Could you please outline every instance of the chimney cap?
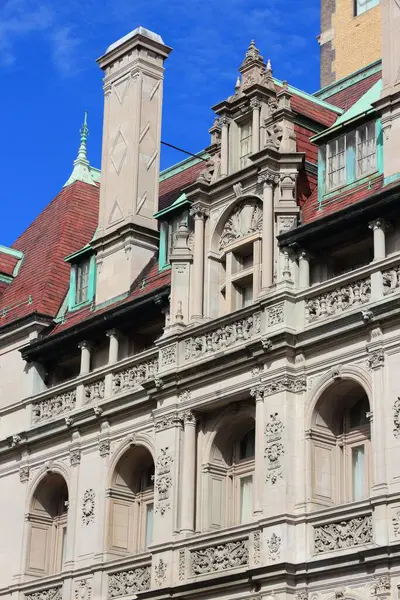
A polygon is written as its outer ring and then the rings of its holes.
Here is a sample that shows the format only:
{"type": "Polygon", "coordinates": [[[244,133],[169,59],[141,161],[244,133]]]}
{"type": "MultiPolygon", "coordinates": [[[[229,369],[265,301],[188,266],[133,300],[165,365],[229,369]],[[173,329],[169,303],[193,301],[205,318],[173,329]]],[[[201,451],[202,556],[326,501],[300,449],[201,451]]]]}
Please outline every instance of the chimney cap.
{"type": "Polygon", "coordinates": [[[148,38],[153,41],[163,45],[165,45],[161,36],[141,26],[140,26],[135,29],[112,44],[106,49],[106,54],[114,50],[118,47],[132,38],[137,35],[140,35],[148,38]]]}

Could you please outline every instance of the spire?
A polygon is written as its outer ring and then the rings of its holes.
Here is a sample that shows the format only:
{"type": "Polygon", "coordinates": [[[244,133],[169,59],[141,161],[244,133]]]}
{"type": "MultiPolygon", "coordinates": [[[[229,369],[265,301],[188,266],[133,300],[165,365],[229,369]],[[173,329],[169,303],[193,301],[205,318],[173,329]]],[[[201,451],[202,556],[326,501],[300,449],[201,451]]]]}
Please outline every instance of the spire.
{"type": "Polygon", "coordinates": [[[255,40],[251,40],[242,63],[240,66],[239,71],[242,75],[242,88],[243,90],[255,84],[261,84],[265,68],[265,64],[263,58],[255,44],[255,40]]]}
{"type": "Polygon", "coordinates": [[[77,157],[73,163],[74,167],[72,172],[69,178],[63,187],[67,187],[76,181],[80,181],[92,185],[96,185],[89,162],[87,158],[87,140],[89,132],[87,124],[87,112],[85,109],[84,117],[84,121],[80,130],[80,144],[77,157]]]}
{"type": "Polygon", "coordinates": [[[255,45],[254,39],[252,39],[246,52],[245,57],[239,69],[240,71],[248,65],[255,63],[263,63],[263,57],[260,53],[258,49],[255,45]]]}

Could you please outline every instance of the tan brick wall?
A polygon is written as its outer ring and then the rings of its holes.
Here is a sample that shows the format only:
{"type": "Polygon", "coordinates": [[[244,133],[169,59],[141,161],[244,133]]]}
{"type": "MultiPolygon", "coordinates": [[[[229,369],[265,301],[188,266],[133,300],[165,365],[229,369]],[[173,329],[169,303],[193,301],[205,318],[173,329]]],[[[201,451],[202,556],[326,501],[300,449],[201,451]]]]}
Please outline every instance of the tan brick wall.
{"type": "Polygon", "coordinates": [[[332,22],[334,31],[333,46],[335,50],[335,57],[332,70],[338,80],[381,58],[381,5],[377,6],[354,18],[354,9],[353,0],[336,0],[336,10],[333,15],[332,22]]]}

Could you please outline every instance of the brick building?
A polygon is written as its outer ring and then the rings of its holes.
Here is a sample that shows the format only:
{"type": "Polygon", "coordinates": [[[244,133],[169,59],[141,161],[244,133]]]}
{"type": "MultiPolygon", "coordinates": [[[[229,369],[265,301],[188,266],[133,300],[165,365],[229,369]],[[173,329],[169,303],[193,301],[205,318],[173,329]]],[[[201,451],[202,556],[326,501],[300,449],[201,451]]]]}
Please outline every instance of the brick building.
{"type": "Polygon", "coordinates": [[[0,600],[220,599],[235,600],[360,600],[396,598],[400,584],[400,408],[399,365],[400,229],[400,6],[398,0],[384,0],[379,8],[371,7],[369,16],[382,31],[382,61],[344,66],[343,76],[311,95],[277,79],[252,40],[244,55],[235,89],[215,107],[208,148],[159,174],[163,65],[170,51],[159,35],[139,27],[107,49],[99,64],[104,72],[104,127],[101,171],[92,167],[87,157],[87,122],[82,125],[79,152],[64,188],[12,246],[0,248],[0,600]]]}

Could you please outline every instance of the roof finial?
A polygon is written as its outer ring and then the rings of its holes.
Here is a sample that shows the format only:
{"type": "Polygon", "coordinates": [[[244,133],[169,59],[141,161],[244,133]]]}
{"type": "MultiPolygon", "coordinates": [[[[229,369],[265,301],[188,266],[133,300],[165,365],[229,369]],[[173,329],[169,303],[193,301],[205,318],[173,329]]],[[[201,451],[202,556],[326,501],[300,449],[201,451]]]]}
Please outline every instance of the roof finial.
{"type": "Polygon", "coordinates": [[[239,76],[238,76],[236,81],[235,88],[236,92],[240,89],[241,85],[241,81],[239,76]]]}
{"type": "Polygon", "coordinates": [[[272,67],[271,60],[268,58],[266,69],[266,71],[268,71],[272,73],[272,67]]]}
{"type": "Polygon", "coordinates": [[[64,186],[65,187],[77,181],[81,181],[92,185],[96,185],[92,175],[92,171],[87,156],[87,140],[89,133],[87,122],[88,111],[85,109],[84,116],[84,120],[80,130],[80,144],[77,157],[74,162],[73,172],[64,186]]]}

